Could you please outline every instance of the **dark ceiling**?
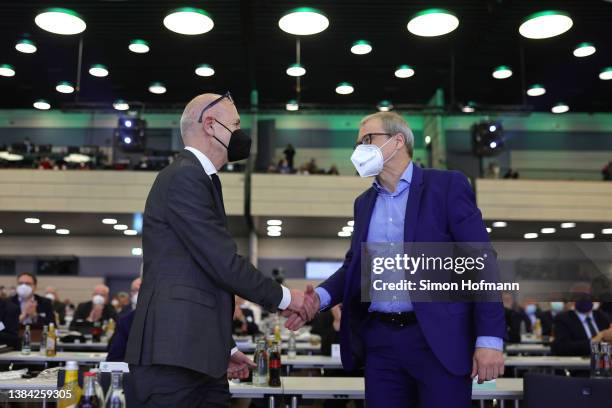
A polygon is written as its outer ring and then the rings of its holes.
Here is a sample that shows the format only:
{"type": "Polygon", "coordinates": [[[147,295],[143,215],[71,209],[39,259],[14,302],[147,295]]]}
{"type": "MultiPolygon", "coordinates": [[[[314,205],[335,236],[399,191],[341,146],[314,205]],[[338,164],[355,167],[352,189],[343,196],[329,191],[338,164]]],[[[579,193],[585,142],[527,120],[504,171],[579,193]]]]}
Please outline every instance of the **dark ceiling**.
{"type": "Polygon", "coordinates": [[[285,102],[295,96],[295,79],[285,75],[285,68],[295,61],[295,37],[280,31],[277,22],[284,12],[298,5],[316,6],[328,15],[331,26],[321,34],[301,38],[302,60],[308,71],[302,79],[302,101],[305,106],[340,109],[373,109],[379,100],[388,99],[397,105],[425,104],[439,86],[445,91],[447,110],[470,99],[484,105],[512,105],[514,109],[546,111],[557,101],[566,101],[574,112],[612,111],[612,81],[601,81],[597,75],[603,67],[612,65],[612,3],[602,0],[473,0],[428,2],[413,0],[294,1],[272,0],[213,0],[184,3],[168,0],[60,0],[54,1],[3,1],[0,5],[0,62],[16,66],[17,74],[14,78],[0,77],[0,108],[29,108],[35,98],[48,98],[56,108],[75,101],[75,95],[61,95],[53,89],[60,80],[75,80],[79,36],[59,36],[42,31],[33,23],[37,10],[51,6],[69,7],[82,14],[88,26],[84,33],[83,72],[79,102],[110,104],[116,98],[145,102],[147,109],[179,108],[200,92],[230,90],[241,107],[247,106],[251,89],[258,88],[261,108],[283,108],[285,102]],[[526,40],[517,33],[521,20],[531,13],[547,9],[559,9],[571,13],[574,27],[565,34],[547,40],[526,40]],[[407,31],[406,24],[413,13],[434,6],[447,8],[459,15],[460,27],[450,35],[434,38],[417,37],[407,31]],[[162,20],[168,11],[182,5],[202,7],[212,14],[216,26],[211,32],[197,36],[175,34],[163,27],[162,20]],[[524,52],[525,84],[543,83],[548,94],[535,98],[522,96],[521,48],[524,52]],[[27,32],[40,48],[35,55],[21,54],[14,49],[15,41],[27,32]],[[597,53],[587,58],[577,58],[572,55],[573,46],[583,41],[595,42],[597,53]],[[350,54],[350,46],[356,39],[368,39],[373,45],[374,51],[364,57],[350,54]],[[150,41],[151,51],[144,55],[131,53],[126,47],[133,37],[150,41]],[[110,68],[110,76],[96,79],[86,72],[92,63],[103,63],[110,68]],[[400,63],[415,66],[416,75],[408,79],[397,79],[392,73],[400,63]],[[493,67],[504,64],[513,67],[514,75],[506,80],[492,79],[493,67]],[[217,69],[214,77],[202,78],[193,73],[199,63],[210,63],[217,69]],[[343,96],[335,94],[336,83],[347,80],[355,85],[355,93],[343,96]],[[169,91],[163,95],[153,95],[147,91],[152,81],[164,81],[169,91]],[[451,55],[454,55],[454,87],[451,80],[451,55]]]}

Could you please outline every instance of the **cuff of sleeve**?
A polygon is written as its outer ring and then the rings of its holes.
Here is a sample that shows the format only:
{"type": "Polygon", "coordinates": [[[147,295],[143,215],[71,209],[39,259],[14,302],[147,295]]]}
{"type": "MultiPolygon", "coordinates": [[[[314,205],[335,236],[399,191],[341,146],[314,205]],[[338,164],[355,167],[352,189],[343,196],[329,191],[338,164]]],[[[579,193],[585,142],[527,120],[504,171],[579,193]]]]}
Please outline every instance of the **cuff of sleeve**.
{"type": "Polygon", "coordinates": [[[476,340],[476,348],[489,348],[494,349],[499,351],[503,351],[503,339],[498,337],[488,336],[479,336],[476,340]]]}
{"type": "Polygon", "coordinates": [[[282,285],[281,285],[283,296],[281,301],[278,306],[278,309],[284,310],[288,308],[291,302],[291,293],[289,289],[282,285]]]}
{"type": "Polygon", "coordinates": [[[230,356],[231,356],[235,354],[235,353],[239,351],[240,350],[236,347],[234,347],[231,349],[230,356]]]}
{"type": "Polygon", "coordinates": [[[320,310],[322,310],[326,308],[330,305],[331,301],[331,297],[328,291],[322,287],[318,287],[314,289],[317,294],[318,294],[320,302],[320,310]]]}

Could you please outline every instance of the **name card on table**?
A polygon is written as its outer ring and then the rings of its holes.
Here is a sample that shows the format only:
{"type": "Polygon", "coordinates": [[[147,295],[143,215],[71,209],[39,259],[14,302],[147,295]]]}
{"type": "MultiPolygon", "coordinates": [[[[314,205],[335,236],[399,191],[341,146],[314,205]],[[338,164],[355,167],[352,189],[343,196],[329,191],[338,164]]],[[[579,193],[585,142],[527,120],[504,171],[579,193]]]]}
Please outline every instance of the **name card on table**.
{"type": "Polygon", "coordinates": [[[340,358],[340,344],[332,344],[331,347],[331,357],[334,358],[340,358]]]}

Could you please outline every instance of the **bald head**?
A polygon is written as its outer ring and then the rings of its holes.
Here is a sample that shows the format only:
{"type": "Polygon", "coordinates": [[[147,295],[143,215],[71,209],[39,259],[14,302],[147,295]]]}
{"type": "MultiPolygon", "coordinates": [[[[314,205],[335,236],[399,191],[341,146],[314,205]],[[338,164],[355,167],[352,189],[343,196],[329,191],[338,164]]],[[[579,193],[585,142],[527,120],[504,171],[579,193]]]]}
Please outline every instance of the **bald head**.
{"type": "Polygon", "coordinates": [[[99,284],[94,287],[93,291],[93,295],[100,295],[104,297],[106,301],[107,302],[108,302],[109,292],[109,287],[103,284],[99,284]]]}

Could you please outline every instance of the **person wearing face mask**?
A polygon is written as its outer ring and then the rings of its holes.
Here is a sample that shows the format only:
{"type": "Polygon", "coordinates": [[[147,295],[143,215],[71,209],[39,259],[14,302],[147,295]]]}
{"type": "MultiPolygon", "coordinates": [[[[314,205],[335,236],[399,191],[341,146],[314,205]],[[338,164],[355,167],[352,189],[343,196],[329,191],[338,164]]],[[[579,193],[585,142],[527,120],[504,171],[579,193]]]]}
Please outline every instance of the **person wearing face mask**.
{"type": "MultiPolygon", "coordinates": [[[[504,310],[500,299],[484,302],[411,302],[409,291],[397,292],[396,300],[363,302],[361,298],[362,243],[433,242],[457,242],[484,243],[481,248],[488,256],[488,271],[495,273],[495,259],[481,214],[476,205],[474,193],[466,177],[459,172],[420,168],[412,162],[414,140],[413,133],[401,116],[393,112],[379,112],[366,117],[361,121],[356,147],[350,159],[361,177],[375,177],[372,186],[354,201],[354,228],[351,244],[341,268],[314,290],[306,289],[307,305],[314,304],[314,311],[326,310],[342,302],[341,337],[341,355],[344,368],[350,370],[365,366],[365,398],[367,407],[412,407],[418,405],[430,408],[447,407],[471,407],[472,378],[478,376],[479,383],[503,375],[503,338],[505,334],[504,310]]],[[[300,327],[305,321],[294,313],[286,324],[291,328],[300,327]]]]}
{"type": "Polygon", "coordinates": [[[544,311],[539,314],[542,326],[542,336],[551,336],[553,332],[553,324],[554,320],[557,315],[565,310],[565,303],[562,301],[551,301],[550,304],[550,310],[544,311]]]}
{"type": "Polygon", "coordinates": [[[303,313],[304,292],[288,289],[262,273],[237,253],[237,247],[228,230],[221,181],[217,173],[226,163],[248,159],[252,140],[240,127],[240,117],[230,94],[221,95],[209,94],[199,95],[188,103],[181,118],[180,127],[185,148],[172,163],[158,174],[150,191],[145,205],[143,229],[143,259],[144,269],[126,352],[126,360],[130,365],[130,377],[140,403],[149,406],[177,406],[206,407],[229,406],[230,400],[227,377],[244,378],[254,363],[236,348],[232,335],[232,320],[235,294],[271,310],[290,309],[303,313]]]}
{"type": "Polygon", "coordinates": [[[142,280],[141,278],[137,278],[132,281],[129,297],[130,302],[122,308],[118,315],[119,320],[120,319],[125,316],[131,312],[136,308],[138,297],[139,292],[142,280]]]}
{"type": "Polygon", "coordinates": [[[56,318],[60,325],[65,325],[65,310],[66,308],[64,303],[59,300],[59,295],[54,287],[48,286],[45,291],[45,297],[51,301],[52,305],[56,318]]]}
{"type": "Polygon", "coordinates": [[[36,276],[29,273],[20,273],[17,278],[16,294],[11,299],[13,303],[20,307],[19,321],[21,325],[30,325],[33,327],[41,327],[55,321],[55,317],[52,305],[50,300],[36,294],[37,280],[36,276]]]}
{"type": "Polygon", "coordinates": [[[552,352],[557,355],[574,356],[586,356],[590,355],[590,341],[604,341],[608,342],[612,341],[612,328],[610,328],[611,323],[606,314],[598,310],[594,310],[591,294],[587,292],[575,294],[574,309],[559,313],[555,318],[553,323],[554,339],[552,346],[552,352]]]}
{"type": "Polygon", "coordinates": [[[533,332],[533,327],[537,318],[539,317],[539,311],[536,302],[532,300],[527,300],[523,302],[523,305],[520,309],[521,316],[523,321],[525,325],[526,332],[531,333],[533,332]]]}
{"type": "Polygon", "coordinates": [[[101,323],[105,320],[114,319],[116,320],[116,313],[109,301],[109,287],[103,284],[99,284],[94,287],[92,295],[92,299],[89,301],[81,303],[77,306],[71,325],[71,330],[85,330],[87,333],[91,327],[96,323],[101,323]]]}

